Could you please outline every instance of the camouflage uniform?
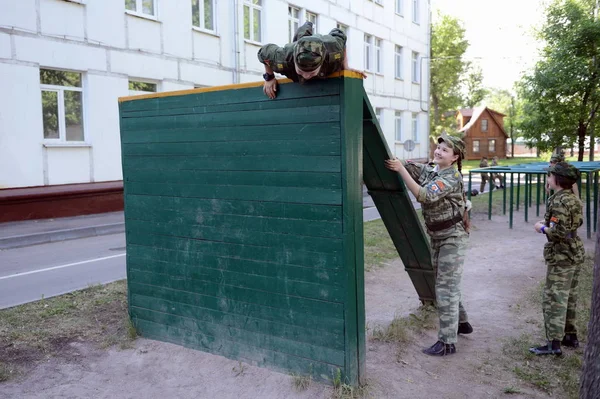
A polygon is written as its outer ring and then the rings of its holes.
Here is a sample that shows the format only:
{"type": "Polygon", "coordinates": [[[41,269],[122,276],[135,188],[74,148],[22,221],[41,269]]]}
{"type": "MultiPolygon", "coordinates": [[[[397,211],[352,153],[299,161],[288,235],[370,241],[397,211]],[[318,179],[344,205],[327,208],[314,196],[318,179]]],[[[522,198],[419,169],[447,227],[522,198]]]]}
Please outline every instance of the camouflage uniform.
{"type": "MultiPolygon", "coordinates": [[[[500,187],[504,187],[504,179],[502,174],[498,173],[492,173],[490,186],[495,185],[497,178],[500,182],[500,187]]],[[[492,159],[492,162],[491,167],[498,166],[497,156],[492,159]]]]}
{"type": "Polygon", "coordinates": [[[346,36],[340,29],[334,29],[327,35],[313,34],[313,27],[311,22],[307,22],[297,30],[293,43],[280,47],[274,44],[267,44],[258,51],[258,58],[261,63],[270,67],[273,71],[284,75],[295,82],[304,80],[297,74],[295,64],[303,71],[310,72],[322,66],[317,78],[324,78],[332,73],[343,70],[345,54],[346,36]]]}
{"type": "MultiPolygon", "coordinates": [[[[543,312],[547,337],[549,341],[562,339],[565,334],[576,334],[576,315],[578,278],[585,254],[583,243],[577,234],[577,229],[583,224],[582,205],[571,189],[563,189],[550,197],[548,202],[547,211],[544,217],[544,231],[548,240],[544,247],[544,257],[547,267],[547,273],[543,299],[543,312]]],[[[550,172],[565,176],[577,180],[579,171],[573,166],[563,163],[548,168],[550,172]]]]}
{"type": "Polygon", "coordinates": [[[440,325],[438,336],[439,340],[447,344],[457,343],[457,332],[459,320],[462,323],[468,321],[467,313],[462,305],[460,287],[464,261],[468,242],[468,234],[465,230],[462,220],[465,209],[465,205],[462,175],[453,167],[439,171],[434,167],[424,164],[409,162],[403,162],[408,172],[421,187],[417,200],[421,203],[428,234],[431,236],[432,261],[436,276],[436,299],[440,325]]]}
{"type": "MultiPolygon", "coordinates": [[[[489,174],[487,173],[481,173],[481,176],[480,193],[484,192],[485,185],[486,183],[489,179],[489,174]]],[[[482,158],[481,163],[480,161],[479,167],[484,168],[482,167],[487,167],[489,166],[488,162],[486,158],[482,158]]],[[[491,190],[492,185],[490,182],[490,192],[491,190]]]]}

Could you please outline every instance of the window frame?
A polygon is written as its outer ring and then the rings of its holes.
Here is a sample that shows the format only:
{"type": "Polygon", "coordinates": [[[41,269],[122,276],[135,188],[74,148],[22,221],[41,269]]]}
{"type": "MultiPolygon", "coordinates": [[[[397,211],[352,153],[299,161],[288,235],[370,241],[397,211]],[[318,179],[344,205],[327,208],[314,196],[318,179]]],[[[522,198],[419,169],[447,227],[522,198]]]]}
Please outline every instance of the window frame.
{"type": "Polygon", "coordinates": [[[488,142],[488,154],[491,153],[496,153],[496,139],[489,139],[488,142]],[[493,149],[492,147],[493,145],[493,149]]]}
{"type": "Polygon", "coordinates": [[[319,14],[315,13],[306,9],[304,11],[304,20],[305,22],[309,22],[309,21],[313,23],[313,32],[314,34],[318,34],[319,30],[318,31],[318,26],[319,14]],[[312,16],[314,17],[314,21],[310,21],[312,20],[308,16],[312,16]]]}
{"type": "Polygon", "coordinates": [[[214,34],[218,33],[217,32],[217,19],[215,14],[216,8],[216,0],[198,0],[199,4],[199,21],[201,26],[196,26],[193,22],[193,13],[192,16],[192,25],[193,29],[214,34]],[[204,25],[204,8],[203,6],[205,1],[209,1],[212,5],[212,23],[213,29],[206,28],[204,25]]]}
{"type": "Polygon", "coordinates": [[[375,73],[379,74],[383,74],[383,43],[384,43],[383,39],[376,37],[374,37],[374,46],[373,44],[374,52],[375,73]]]}
{"type": "Polygon", "coordinates": [[[413,0],[412,2],[413,7],[412,18],[412,22],[418,25],[420,25],[419,17],[420,11],[420,6],[419,1],[421,0],[413,0]]]}
{"type": "Polygon", "coordinates": [[[489,124],[488,119],[482,119],[481,122],[481,131],[484,132],[488,133],[489,124]],[[485,130],[484,127],[484,121],[485,123],[485,130]]]}
{"type": "Polygon", "coordinates": [[[131,96],[149,94],[157,93],[160,91],[159,82],[154,81],[150,80],[133,78],[130,77],[128,80],[128,89],[130,94],[129,95],[131,96]],[[129,88],[129,84],[133,83],[131,82],[142,83],[151,84],[155,85],[155,91],[149,91],[133,90],[133,91],[129,88]]]}
{"type": "Polygon", "coordinates": [[[154,20],[158,20],[158,0],[151,0],[153,4],[153,14],[148,14],[143,12],[143,0],[135,0],[136,4],[136,11],[127,9],[125,4],[125,13],[143,18],[154,20]]]}
{"type": "Polygon", "coordinates": [[[411,73],[411,79],[412,83],[419,84],[420,84],[420,78],[419,57],[419,53],[414,51],[412,51],[411,60],[411,66],[412,64],[411,73]]]}
{"type": "Polygon", "coordinates": [[[480,153],[480,140],[477,139],[472,141],[472,145],[473,153],[480,153]]]}
{"type": "Polygon", "coordinates": [[[348,35],[348,32],[349,26],[339,22],[336,22],[336,28],[342,31],[344,34],[348,35]]]}
{"type": "Polygon", "coordinates": [[[57,107],[58,129],[59,138],[48,138],[44,136],[43,115],[42,116],[42,138],[45,143],[68,144],[87,144],[86,135],[86,122],[84,87],[84,75],[82,72],[63,69],[46,68],[40,67],[38,71],[49,70],[76,73],[80,75],[81,85],[80,87],[72,86],[62,86],[42,83],[40,78],[40,100],[42,103],[42,92],[57,92],[57,107]],[[66,111],[64,91],[71,91],[81,93],[81,121],[83,140],[67,140],[66,111]]]}
{"type": "Polygon", "coordinates": [[[289,41],[287,42],[291,43],[296,32],[300,26],[300,24],[301,8],[293,5],[292,4],[288,4],[288,22],[289,38],[288,36],[289,41]],[[295,19],[293,16],[293,11],[297,11],[297,16],[295,19]],[[295,22],[296,26],[294,29],[292,26],[293,22],[294,24],[295,22]]]}
{"type": "Polygon", "coordinates": [[[373,72],[372,65],[372,54],[373,40],[373,36],[366,33],[364,35],[364,69],[369,72],[373,72]]]}
{"type": "Polygon", "coordinates": [[[383,119],[383,108],[379,107],[376,107],[375,110],[375,115],[380,127],[382,127],[383,119]]]}
{"type": "Polygon", "coordinates": [[[404,0],[396,0],[395,3],[395,14],[400,16],[404,16],[404,0]]]}
{"type": "Polygon", "coordinates": [[[404,80],[403,73],[403,53],[404,49],[403,46],[397,45],[395,45],[395,69],[394,74],[396,79],[403,80],[404,80]]]}
{"type": "Polygon", "coordinates": [[[412,115],[411,124],[411,128],[412,140],[416,143],[420,142],[419,141],[419,113],[414,113],[413,111],[412,115]]]}
{"type": "Polygon", "coordinates": [[[254,0],[259,2],[259,4],[254,4],[253,0],[243,0],[243,4],[242,23],[245,23],[245,9],[248,8],[249,12],[249,32],[250,36],[248,39],[245,35],[245,29],[243,33],[245,41],[256,44],[262,44],[263,28],[263,0],[254,0]],[[254,11],[257,10],[259,14],[259,31],[258,33],[260,37],[256,38],[254,30],[254,11]]]}
{"type": "Polygon", "coordinates": [[[395,111],[395,133],[394,138],[396,143],[402,143],[402,120],[403,120],[402,116],[403,112],[401,111],[395,111]]]}

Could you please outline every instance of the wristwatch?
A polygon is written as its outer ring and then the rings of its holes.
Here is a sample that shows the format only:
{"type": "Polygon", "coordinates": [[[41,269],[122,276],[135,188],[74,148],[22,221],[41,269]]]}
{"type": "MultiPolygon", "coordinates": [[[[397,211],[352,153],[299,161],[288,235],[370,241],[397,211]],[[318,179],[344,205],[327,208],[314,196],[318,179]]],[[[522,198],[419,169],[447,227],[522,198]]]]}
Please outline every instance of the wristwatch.
{"type": "Polygon", "coordinates": [[[265,81],[269,81],[275,78],[275,75],[274,74],[270,74],[266,73],[262,75],[264,76],[263,77],[265,81]]]}

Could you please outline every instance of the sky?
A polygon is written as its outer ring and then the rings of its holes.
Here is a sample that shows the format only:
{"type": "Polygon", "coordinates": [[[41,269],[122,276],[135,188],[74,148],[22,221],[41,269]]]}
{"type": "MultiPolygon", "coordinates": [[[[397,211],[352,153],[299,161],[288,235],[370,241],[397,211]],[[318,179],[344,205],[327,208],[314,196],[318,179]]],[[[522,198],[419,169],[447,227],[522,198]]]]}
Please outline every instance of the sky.
{"type": "Polygon", "coordinates": [[[456,17],[463,21],[466,32],[466,37],[470,45],[465,55],[467,59],[479,64],[482,68],[484,77],[484,86],[511,90],[514,82],[518,80],[524,70],[533,67],[537,59],[539,45],[533,36],[533,29],[538,27],[542,24],[544,17],[544,0],[431,0],[432,14],[434,18],[437,9],[443,13],[456,17]]]}

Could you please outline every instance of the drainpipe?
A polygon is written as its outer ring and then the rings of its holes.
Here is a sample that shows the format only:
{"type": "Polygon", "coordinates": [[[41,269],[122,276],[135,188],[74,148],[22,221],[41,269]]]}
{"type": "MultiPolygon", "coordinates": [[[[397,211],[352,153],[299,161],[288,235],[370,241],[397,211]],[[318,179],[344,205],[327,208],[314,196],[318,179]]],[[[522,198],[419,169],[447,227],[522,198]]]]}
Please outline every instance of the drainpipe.
{"type": "Polygon", "coordinates": [[[236,84],[240,82],[239,75],[239,57],[240,53],[239,48],[239,0],[234,0],[233,14],[234,32],[234,53],[233,62],[234,62],[232,74],[233,84],[236,84]]]}

